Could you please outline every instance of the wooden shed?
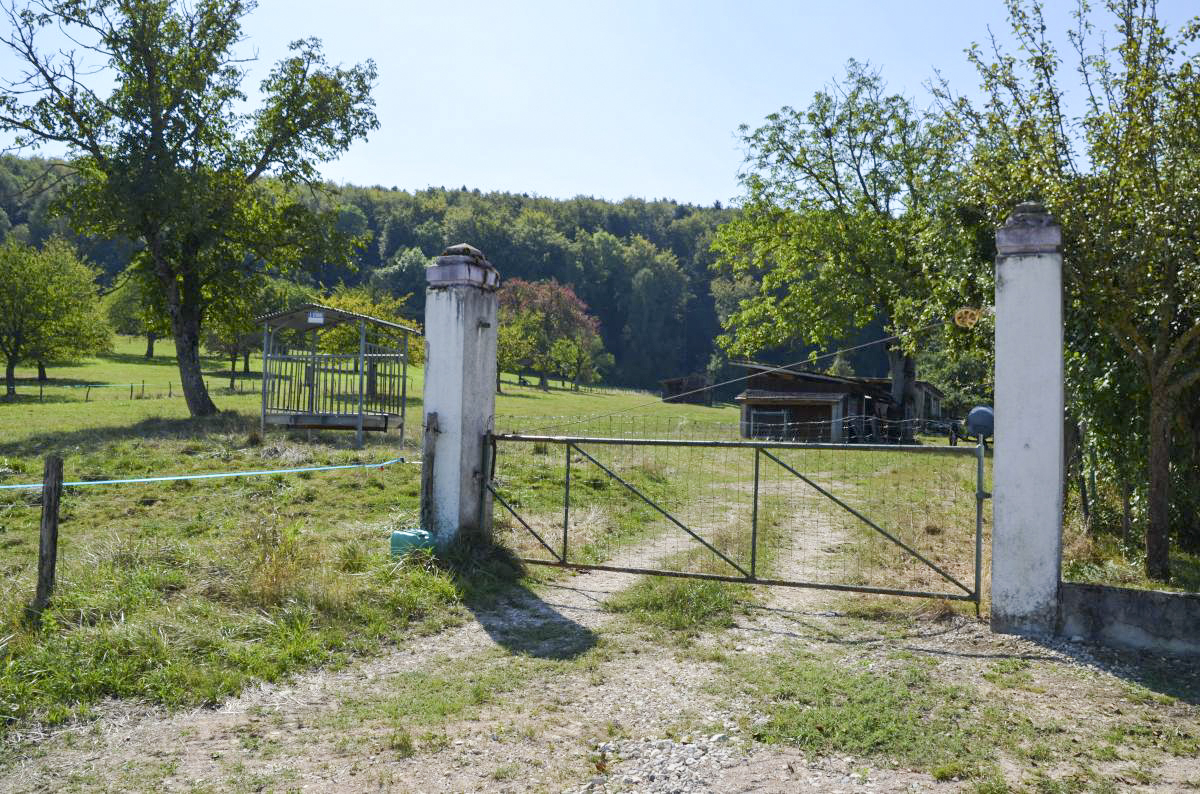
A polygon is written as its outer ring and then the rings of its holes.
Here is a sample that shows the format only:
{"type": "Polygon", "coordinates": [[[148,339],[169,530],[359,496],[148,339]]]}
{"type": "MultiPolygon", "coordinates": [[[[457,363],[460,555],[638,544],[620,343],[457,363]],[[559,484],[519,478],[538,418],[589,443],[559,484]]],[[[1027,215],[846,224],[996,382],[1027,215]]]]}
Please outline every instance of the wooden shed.
{"type": "Polygon", "coordinates": [[[420,335],[415,329],[389,321],[311,302],[256,318],[263,324],[263,367],[261,424],[264,435],[268,425],[294,429],[336,429],[356,431],[356,443],[361,446],[364,431],[385,432],[394,427],[403,435],[407,392],[407,367],[411,335],[420,335]],[[357,350],[350,352],[321,351],[321,341],[332,329],[349,325],[357,328],[357,350]]]}
{"type": "Polygon", "coordinates": [[[892,399],[886,390],[863,379],[837,376],[794,368],[783,368],[754,363],[736,363],[732,365],[750,370],[747,388],[734,399],[741,407],[741,435],[745,438],[764,438],[797,441],[838,443],[881,440],[880,421],[886,417],[892,399]]]}
{"type": "Polygon", "coordinates": [[[713,405],[712,377],[706,374],[695,373],[684,376],[660,380],[661,394],[663,402],[679,402],[711,406],[713,405]]]}

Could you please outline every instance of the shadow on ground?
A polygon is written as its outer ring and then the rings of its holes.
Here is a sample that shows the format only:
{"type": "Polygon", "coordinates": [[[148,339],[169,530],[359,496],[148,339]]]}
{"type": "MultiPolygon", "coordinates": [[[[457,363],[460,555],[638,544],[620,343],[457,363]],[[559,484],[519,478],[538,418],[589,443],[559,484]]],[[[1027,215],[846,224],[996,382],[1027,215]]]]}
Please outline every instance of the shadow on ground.
{"type": "MultiPolygon", "coordinates": [[[[124,425],[106,425],[68,430],[39,432],[17,439],[0,442],[0,455],[15,456],[40,456],[52,452],[73,450],[79,448],[91,449],[104,444],[128,441],[182,440],[201,441],[212,435],[249,435],[259,430],[259,416],[226,409],[210,417],[180,418],[154,417],[124,425]]],[[[314,443],[335,448],[349,448],[353,446],[353,434],[333,431],[317,431],[313,433],[314,443]]],[[[367,446],[395,446],[397,436],[392,433],[367,435],[367,446]]],[[[264,441],[268,443],[278,438],[298,443],[308,440],[303,433],[272,431],[264,441]]]]}
{"type": "Polygon", "coordinates": [[[479,608],[468,604],[477,621],[497,644],[512,653],[538,658],[559,660],[572,659],[585,653],[596,645],[598,637],[594,631],[564,615],[525,586],[514,583],[508,591],[495,597],[487,607],[479,608]]]}
{"type": "Polygon", "coordinates": [[[465,604],[493,641],[511,653],[546,659],[564,660],[578,657],[596,646],[599,637],[595,632],[567,616],[522,583],[525,572],[523,563],[507,548],[497,545],[487,546],[463,546],[449,552],[450,565],[460,586],[466,594],[465,604]]]}
{"type": "Polygon", "coordinates": [[[1019,659],[1060,664],[1065,656],[1077,665],[1112,675],[1127,682],[1192,705],[1200,704],[1200,658],[1161,655],[1138,651],[1112,648],[1090,643],[1071,642],[1059,637],[1025,638],[1019,644],[1022,650],[1006,649],[981,640],[975,647],[933,647],[921,641],[953,633],[973,621],[962,616],[922,621],[907,614],[879,611],[866,619],[830,611],[804,611],[749,605],[748,610],[772,617],[771,624],[738,626],[744,631],[788,639],[847,647],[886,645],[915,654],[985,660],[1019,659]],[[850,621],[843,626],[838,624],[845,618],[850,621]]]}

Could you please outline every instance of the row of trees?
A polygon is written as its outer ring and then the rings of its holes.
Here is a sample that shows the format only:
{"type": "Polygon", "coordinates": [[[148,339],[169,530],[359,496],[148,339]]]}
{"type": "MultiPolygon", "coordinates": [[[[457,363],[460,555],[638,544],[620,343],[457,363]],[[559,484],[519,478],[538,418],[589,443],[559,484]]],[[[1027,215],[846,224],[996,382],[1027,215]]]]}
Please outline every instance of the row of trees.
{"type": "Polygon", "coordinates": [[[966,331],[947,322],[956,306],[985,306],[992,292],[993,231],[1022,199],[1040,199],[1063,225],[1071,422],[1081,422],[1128,511],[1144,506],[1147,575],[1159,580],[1169,577],[1168,539],[1173,526],[1183,543],[1200,547],[1200,424],[1200,238],[1200,73],[1196,70],[1200,18],[1169,36],[1151,0],[1107,0],[1102,17],[1116,35],[1098,36],[1091,9],[1081,2],[1067,39],[1076,56],[1069,72],[1052,44],[1038,2],[1007,0],[1020,55],[974,47],[968,53],[982,80],[983,100],[972,102],[941,81],[927,110],[905,96],[888,93],[880,74],[852,60],[844,78],[816,95],[805,110],[784,108],[756,129],[742,128],[748,151],[743,212],[717,234],[718,264],[741,299],[727,319],[723,345],[736,354],[794,342],[818,344],[879,319],[897,339],[889,355],[897,397],[902,396],[918,349],[929,350],[942,369],[990,377],[991,321],[966,331]]]}
{"type": "MultiPolygon", "coordinates": [[[[358,243],[340,263],[323,257],[329,251],[303,254],[293,267],[282,269],[264,261],[262,271],[314,289],[364,285],[400,296],[410,295],[409,314],[416,319],[423,315],[424,269],[450,243],[466,241],[479,245],[505,276],[534,282],[552,279],[573,289],[599,321],[601,343],[615,358],[605,377],[628,384],[653,385],[662,377],[704,369],[712,358],[719,329],[717,303],[713,297],[710,242],[719,223],[733,216],[729,210],[630,199],[616,203],[587,198],[558,200],[512,194],[434,188],[413,193],[379,188],[342,187],[336,194],[301,197],[330,220],[335,234],[358,243]]],[[[10,157],[0,158],[0,210],[6,204],[21,224],[16,236],[36,241],[51,231],[67,236],[100,268],[107,283],[123,282],[135,249],[74,233],[65,215],[52,215],[59,186],[40,191],[34,187],[54,163],[10,157]]],[[[171,335],[170,324],[147,328],[153,339],[171,335]]],[[[162,292],[152,283],[139,287],[148,302],[162,292]]],[[[221,313],[223,309],[215,299],[206,307],[204,315],[221,313]]]]}

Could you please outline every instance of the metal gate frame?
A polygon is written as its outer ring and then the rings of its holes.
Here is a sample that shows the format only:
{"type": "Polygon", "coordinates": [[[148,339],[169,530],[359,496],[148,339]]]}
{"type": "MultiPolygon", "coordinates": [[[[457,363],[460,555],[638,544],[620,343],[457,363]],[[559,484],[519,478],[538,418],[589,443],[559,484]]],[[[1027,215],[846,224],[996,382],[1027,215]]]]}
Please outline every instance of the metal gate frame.
{"type": "Polygon", "coordinates": [[[977,612],[980,606],[984,501],[992,496],[984,488],[986,446],[981,442],[974,448],[962,447],[884,444],[841,444],[792,442],[644,439],[506,434],[490,434],[485,445],[485,470],[484,488],[547,550],[554,560],[521,557],[525,563],[578,570],[595,570],[773,586],[795,587],[974,602],[977,612]],[[771,450],[798,450],[854,451],[881,451],[920,454],[972,455],[976,458],[974,583],[969,587],[900,539],[773,454],[771,450]],[[846,584],[763,578],[757,577],[758,517],[761,461],[764,457],[787,471],[933,571],[962,592],[936,592],[846,584]],[[751,519],[751,550],[749,571],[730,559],[660,505],[582,448],[580,444],[620,446],[742,448],[754,450],[754,483],[751,519]],[[739,572],[740,576],[573,562],[568,561],[571,463],[572,451],[579,453],[606,474],[739,572]],[[561,551],[557,550],[526,521],[499,492],[495,483],[496,451],[498,443],[527,443],[562,444],[565,450],[563,517],[561,551]]]}

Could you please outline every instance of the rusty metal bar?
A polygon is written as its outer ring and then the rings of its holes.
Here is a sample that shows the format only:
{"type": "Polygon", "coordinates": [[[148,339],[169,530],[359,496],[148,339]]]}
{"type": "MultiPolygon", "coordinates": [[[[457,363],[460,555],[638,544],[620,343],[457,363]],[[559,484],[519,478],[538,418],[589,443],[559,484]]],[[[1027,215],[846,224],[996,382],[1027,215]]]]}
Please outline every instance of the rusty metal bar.
{"type": "Polygon", "coordinates": [[[740,441],[677,439],[640,439],[601,437],[552,436],[510,434],[496,434],[496,440],[503,442],[571,444],[594,444],[628,446],[663,446],[733,448],[830,450],[854,452],[880,451],[925,454],[974,455],[974,450],[969,447],[954,447],[933,445],[845,444],[763,441],[740,441]]]}
{"type": "Polygon", "coordinates": [[[564,504],[562,536],[562,550],[561,559],[565,562],[568,557],[568,540],[569,518],[570,494],[570,481],[571,467],[570,463],[571,445],[565,445],[564,504]]]}
{"type": "Polygon", "coordinates": [[[761,450],[756,448],[754,452],[754,471],[751,524],[751,551],[750,578],[756,578],[758,519],[760,476],[760,460],[761,450]]]}
{"type": "Polygon", "coordinates": [[[678,578],[691,578],[751,585],[760,585],[820,589],[847,592],[862,592],[872,594],[966,601],[972,600],[972,596],[950,593],[906,590],[866,586],[770,579],[760,579],[712,574],[631,567],[554,562],[527,558],[520,558],[526,563],[574,570],[615,572],[678,578]]]}

